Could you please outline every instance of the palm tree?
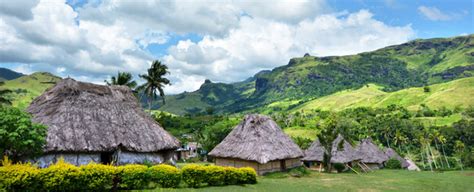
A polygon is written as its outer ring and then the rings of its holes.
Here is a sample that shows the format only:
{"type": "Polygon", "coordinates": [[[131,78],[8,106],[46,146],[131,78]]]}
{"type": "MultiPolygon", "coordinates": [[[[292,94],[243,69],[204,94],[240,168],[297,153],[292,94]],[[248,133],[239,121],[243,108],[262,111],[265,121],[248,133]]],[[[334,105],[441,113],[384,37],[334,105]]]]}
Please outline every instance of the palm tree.
{"type": "MultiPolygon", "coordinates": [[[[6,94],[11,92],[10,90],[6,89],[0,89],[0,105],[5,104],[11,104],[10,100],[9,100],[4,97],[6,94]]],[[[1,86],[5,83],[1,81],[0,82],[0,86],[1,86]]]]}
{"type": "Polygon", "coordinates": [[[124,85],[130,88],[130,89],[134,89],[137,85],[137,83],[131,79],[133,79],[133,77],[131,73],[123,72],[118,72],[117,76],[116,77],[114,76],[111,77],[111,82],[106,81],[108,80],[103,80],[105,81],[107,85],[124,85]]]}
{"type": "Polygon", "coordinates": [[[147,74],[139,75],[139,77],[145,80],[145,83],[138,87],[139,90],[143,90],[144,92],[148,97],[149,110],[151,110],[151,107],[153,100],[157,98],[157,91],[158,91],[161,98],[162,98],[163,104],[165,104],[165,96],[164,91],[163,89],[165,85],[169,85],[170,83],[169,79],[162,77],[165,75],[169,73],[168,68],[166,65],[157,60],[155,60],[154,62],[153,60],[151,67],[148,69],[147,74]]]}

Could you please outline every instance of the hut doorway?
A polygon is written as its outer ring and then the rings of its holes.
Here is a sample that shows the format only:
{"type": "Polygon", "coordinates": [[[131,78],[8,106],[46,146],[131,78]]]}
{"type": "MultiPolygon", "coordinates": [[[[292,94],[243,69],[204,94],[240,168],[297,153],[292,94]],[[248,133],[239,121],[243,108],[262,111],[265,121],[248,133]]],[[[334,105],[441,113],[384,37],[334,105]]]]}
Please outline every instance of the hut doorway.
{"type": "Polygon", "coordinates": [[[100,156],[100,160],[102,164],[111,164],[113,159],[113,152],[102,152],[100,156]]]}
{"type": "Polygon", "coordinates": [[[286,169],[286,167],[285,160],[280,160],[280,167],[281,171],[287,170],[286,169]]]}

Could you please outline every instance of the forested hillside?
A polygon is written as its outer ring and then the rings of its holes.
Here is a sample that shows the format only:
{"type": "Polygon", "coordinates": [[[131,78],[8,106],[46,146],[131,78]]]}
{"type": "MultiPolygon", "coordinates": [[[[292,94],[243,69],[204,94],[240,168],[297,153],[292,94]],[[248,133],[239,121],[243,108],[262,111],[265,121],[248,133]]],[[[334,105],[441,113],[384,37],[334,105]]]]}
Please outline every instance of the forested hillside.
{"type": "Polygon", "coordinates": [[[359,89],[368,84],[375,84],[381,87],[380,91],[387,92],[393,92],[412,87],[421,87],[467,77],[471,77],[474,73],[474,35],[449,38],[442,38],[412,41],[399,45],[391,46],[371,52],[361,53],[356,55],[342,56],[317,57],[306,55],[304,57],[291,59],[287,65],[268,71],[263,71],[245,81],[231,84],[215,83],[208,81],[202,85],[200,89],[194,92],[168,96],[169,103],[161,107],[156,104],[155,108],[177,114],[196,113],[203,113],[210,108],[214,111],[224,113],[232,113],[246,111],[250,111],[282,101],[296,102],[300,104],[347,89],[359,89]]]}

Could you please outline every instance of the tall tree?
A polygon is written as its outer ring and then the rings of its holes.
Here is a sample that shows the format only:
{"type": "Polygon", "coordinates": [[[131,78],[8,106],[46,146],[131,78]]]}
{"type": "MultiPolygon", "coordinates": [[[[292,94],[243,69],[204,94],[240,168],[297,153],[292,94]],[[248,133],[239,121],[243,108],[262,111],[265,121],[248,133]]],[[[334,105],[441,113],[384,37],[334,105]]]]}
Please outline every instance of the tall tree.
{"type": "Polygon", "coordinates": [[[106,80],[105,81],[107,85],[123,85],[127,86],[132,89],[134,89],[137,85],[137,84],[133,79],[133,77],[131,73],[123,72],[119,72],[118,71],[117,76],[112,76],[110,80],[110,82],[106,80]]]}
{"type": "MultiPolygon", "coordinates": [[[[10,90],[6,89],[0,89],[0,105],[5,104],[11,104],[10,100],[6,99],[5,96],[6,94],[11,92],[10,90]]],[[[4,82],[0,81],[0,86],[4,85],[4,82]]]]}
{"type": "Polygon", "coordinates": [[[153,100],[157,99],[157,91],[162,99],[164,105],[165,103],[165,96],[164,91],[163,89],[165,85],[169,85],[170,83],[169,79],[168,79],[164,77],[163,76],[169,73],[168,68],[165,64],[162,64],[160,60],[155,60],[154,62],[153,60],[151,67],[147,70],[147,74],[143,74],[138,76],[146,81],[145,82],[145,83],[138,87],[139,90],[143,90],[146,95],[148,96],[148,102],[150,111],[153,100]]]}
{"type": "Polygon", "coordinates": [[[326,121],[320,133],[317,137],[321,144],[326,150],[324,155],[323,162],[326,168],[326,172],[331,172],[331,162],[333,146],[332,142],[337,138],[340,133],[348,142],[352,141],[352,134],[350,133],[350,129],[356,126],[352,120],[347,118],[341,117],[333,113],[326,121]]]}

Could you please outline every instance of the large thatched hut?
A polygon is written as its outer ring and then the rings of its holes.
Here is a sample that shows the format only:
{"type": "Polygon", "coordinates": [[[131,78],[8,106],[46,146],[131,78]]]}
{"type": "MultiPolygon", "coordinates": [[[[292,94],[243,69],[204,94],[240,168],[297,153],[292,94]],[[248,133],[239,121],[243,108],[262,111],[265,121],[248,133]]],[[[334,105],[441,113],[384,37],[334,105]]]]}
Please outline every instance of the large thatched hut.
{"type": "Polygon", "coordinates": [[[360,158],[360,162],[366,164],[369,168],[374,169],[378,169],[383,167],[384,162],[385,162],[390,158],[381,149],[372,142],[371,138],[366,138],[368,139],[363,139],[358,146],[356,150],[360,158]]]}
{"type": "Polygon", "coordinates": [[[339,134],[337,138],[333,141],[332,145],[331,158],[331,163],[336,163],[349,164],[360,159],[358,155],[357,156],[357,152],[351,144],[343,138],[343,136],[339,134]]]}
{"type": "Polygon", "coordinates": [[[121,164],[150,162],[155,163],[160,163],[174,158],[174,150],[179,147],[179,141],[165,130],[147,114],[143,110],[130,89],[124,86],[104,86],[81,82],[66,78],[34,100],[27,110],[32,114],[34,122],[41,123],[48,126],[46,145],[44,149],[45,155],[35,160],[43,167],[62,157],[68,162],[78,165],[88,163],[92,161],[96,162],[121,164]]]}
{"type": "Polygon", "coordinates": [[[240,124],[235,127],[224,140],[211,151],[209,155],[215,158],[216,165],[224,166],[243,167],[252,167],[260,174],[301,166],[300,158],[303,156],[303,152],[281,129],[270,117],[259,115],[246,115],[240,124]]]}
{"type": "Polygon", "coordinates": [[[323,147],[318,139],[316,139],[311,145],[309,148],[304,151],[304,156],[302,159],[305,165],[311,168],[315,167],[318,168],[318,166],[321,171],[322,167],[322,164],[324,160],[324,155],[326,151],[324,147],[323,147]]]}
{"type": "Polygon", "coordinates": [[[385,153],[389,159],[395,159],[399,161],[401,165],[402,169],[403,167],[404,169],[409,167],[410,165],[407,160],[401,157],[394,149],[390,148],[386,148],[384,152],[385,152],[385,153]]]}

